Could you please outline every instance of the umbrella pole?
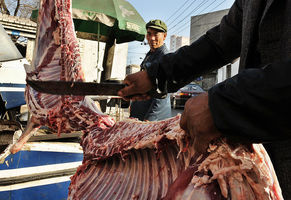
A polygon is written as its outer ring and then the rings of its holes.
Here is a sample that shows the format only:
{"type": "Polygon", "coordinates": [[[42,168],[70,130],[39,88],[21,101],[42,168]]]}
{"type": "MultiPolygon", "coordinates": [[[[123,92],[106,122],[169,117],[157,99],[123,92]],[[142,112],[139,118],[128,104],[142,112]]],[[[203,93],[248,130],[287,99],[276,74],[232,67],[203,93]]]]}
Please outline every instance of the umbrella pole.
{"type": "MultiPolygon", "coordinates": [[[[113,61],[115,46],[115,39],[112,38],[114,37],[109,37],[109,39],[106,43],[105,48],[103,60],[103,70],[101,74],[101,82],[105,82],[105,81],[110,79],[112,70],[113,61]]],[[[107,99],[103,100],[100,100],[100,104],[101,110],[102,112],[106,112],[107,99]]]]}
{"type": "Polygon", "coordinates": [[[109,39],[106,43],[104,55],[103,66],[103,70],[101,76],[101,82],[103,82],[110,79],[111,77],[112,68],[114,55],[115,47],[116,46],[115,39],[114,39],[111,37],[109,37],[109,39]]]}
{"type": "Polygon", "coordinates": [[[100,23],[98,23],[97,39],[98,43],[97,44],[97,71],[96,69],[97,73],[97,80],[95,81],[100,82],[99,75],[100,74],[99,71],[99,58],[100,54],[99,56],[100,52],[100,23]]]}

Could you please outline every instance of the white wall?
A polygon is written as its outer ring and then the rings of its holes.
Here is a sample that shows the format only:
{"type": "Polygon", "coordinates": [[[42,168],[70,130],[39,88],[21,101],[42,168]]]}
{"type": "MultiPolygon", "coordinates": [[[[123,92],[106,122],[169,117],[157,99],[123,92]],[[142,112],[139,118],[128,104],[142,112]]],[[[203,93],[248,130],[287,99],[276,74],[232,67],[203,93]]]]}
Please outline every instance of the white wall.
{"type": "Polygon", "coordinates": [[[126,72],[127,57],[128,51],[128,43],[123,43],[121,44],[116,44],[116,46],[115,48],[113,62],[111,74],[111,79],[123,80],[125,78],[126,72]]]}
{"type": "Polygon", "coordinates": [[[91,82],[95,81],[100,82],[101,73],[103,70],[102,63],[103,65],[103,59],[105,48],[105,43],[101,42],[99,42],[99,53],[98,53],[98,42],[96,41],[82,39],[78,39],[80,50],[81,59],[82,65],[82,69],[83,67],[86,82],[91,82]],[[99,60],[98,60],[97,60],[98,56],[98,54],[99,54],[99,60]],[[97,62],[97,61],[98,61],[98,65],[97,62]]]}
{"type": "MultiPolygon", "coordinates": [[[[223,66],[222,68],[218,69],[217,74],[217,83],[219,83],[227,79],[228,78],[229,78],[227,74],[227,66],[223,66]]],[[[230,77],[231,77],[237,74],[238,73],[239,65],[239,59],[237,60],[233,63],[231,65],[231,72],[230,77]]]]}
{"type": "Polygon", "coordinates": [[[237,59],[232,65],[231,76],[233,76],[237,74],[238,74],[239,68],[239,61],[241,60],[237,59]]]}

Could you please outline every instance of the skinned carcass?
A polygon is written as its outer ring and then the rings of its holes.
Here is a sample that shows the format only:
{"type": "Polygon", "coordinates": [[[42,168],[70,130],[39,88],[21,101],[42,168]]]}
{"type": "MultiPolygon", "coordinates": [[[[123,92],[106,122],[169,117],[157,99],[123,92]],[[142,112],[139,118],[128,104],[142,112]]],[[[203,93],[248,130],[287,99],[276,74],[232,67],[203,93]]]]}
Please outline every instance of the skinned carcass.
{"type": "MultiPolygon", "coordinates": [[[[38,18],[38,29],[36,42],[36,46],[32,62],[32,66],[26,66],[27,79],[31,80],[50,81],[84,81],[84,75],[81,66],[81,62],[78,44],[75,33],[71,14],[70,9],[70,3],[59,1],[54,1],[49,0],[45,1],[41,1],[40,10],[38,18]]],[[[105,128],[114,124],[113,119],[102,114],[97,108],[92,100],[84,96],[54,95],[38,92],[28,85],[25,92],[26,101],[30,112],[32,116],[25,131],[17,143],[13,145],[10,151],[14,153],[18,152],[24,144],[29,138],[41,125],[45,125],[55,130],[59,133],[57,134],[75,131],[84,130],[91,126],[97,125],[100,128],[105,128]],[[93,122],[93,119],[101,118],[93,122]]]]}
{"type": "MultiPolygon", "coordinates": [[[[26,100],[33,117],[29,126],[31,130],[36,128],[40,125],[45,125],[60,132],[68,132],[81,129],[84,133],[81,143],[84,151],[83,164],[79,167],[76,173],[71,179],[68,199],[197,199],[201,200],[206,199],[282,199],[280,188],[270,160],[262,145],[249,145],[229,144],[224,138],[210,145],[208,151],[201,155],[195,154],[191,138],[179,127],[180,116],[157,122],[141,122],[134,119],[130,119],[116,123],[109,117],[101,113],[90,99],[78,96],[62,96],[40,93],[27,86],[26,93],[26,100]]],[[[41,0],[38,19],[39,24],[36,47],[32,69],[27,68],[27,78],[33,80],[48,80],[83,81],[83,76],[77,42],[72,21],[70,0],[41,0]]],[[[14,146],[14,151],[19,150],[28,136],[24,135],[20,140],[19,146],[14,146]]]]}
{"type": "Polygon", "coordinates": [[[135,120],[130,120],[118,122],[112,127],[106,130],[85,133],[81,143],[84,151],[83,163],[72,178],[70,188],[69,199],[200,199],[210,200],[215,199],[230,199],[249,200],[282,199],[281,191],[271,162],[263,146],[259,144],[250,145],[228,144],[224,138],[209,146],[208,151],[201,155],[195,153],[191,140],[179,125],[180,115],[160,122],[142,122],[135,120]]]}

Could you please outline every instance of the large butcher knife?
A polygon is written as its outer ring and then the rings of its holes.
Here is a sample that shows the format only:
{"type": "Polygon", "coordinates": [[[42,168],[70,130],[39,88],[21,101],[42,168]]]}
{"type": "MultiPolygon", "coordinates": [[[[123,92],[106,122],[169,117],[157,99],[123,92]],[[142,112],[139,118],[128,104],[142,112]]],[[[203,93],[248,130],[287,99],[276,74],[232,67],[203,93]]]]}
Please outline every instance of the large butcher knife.
{"type": "Polygon", "coordinates": [[[107,82],[103,83],[87,82],[78,82],[56,81],[42,81],[30,80],[26,80],[28,85],[29,85],[34,89],[39,92],[48,93],[48,94],[65,95],[76,95],[80,96],[91,95],[98,95],[117,96],[117,92],[121,89],[125,87],[125,84],[123,84],[119,82],[107,82]]]}

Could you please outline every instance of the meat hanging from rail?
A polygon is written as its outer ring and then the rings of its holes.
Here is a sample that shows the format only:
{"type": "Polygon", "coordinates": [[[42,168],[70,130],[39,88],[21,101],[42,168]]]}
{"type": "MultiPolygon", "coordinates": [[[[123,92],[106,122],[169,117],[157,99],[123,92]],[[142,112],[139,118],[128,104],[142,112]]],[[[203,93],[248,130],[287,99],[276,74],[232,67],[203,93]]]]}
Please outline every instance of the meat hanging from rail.
{"type": "MultiPolygon", "coordinates": [[[[175,199],[248,199],[265,200],[269,199],[278,200],[282,199],[281,191],[271,162],[263,146],[259,144],[247,145],[228,143],[224,138],[210,145],[206,153],[198,156],[194,151],[191,139],[179,126],[180,116],[157,122],[143,122],[133,119],[129,119],[115,123],[113,119],[99,111],[92,100],[81,96],[51,95],[37,92],[28,85],[26,89],[26,98],[29,109],[32,114],[32,119],[29,126],[30,128],[15,146],[13,151],[17,152],[27,140],[29,133],[36,129],[41,125],[45,125],[55,130],[59,133],[80,130],[84,132],[81,143],[84,153],[83,163],[71,179],[68,199],[175,199]]],[[[32,67],[26,67],[27,78],[33,80],[47,80],[84,81],[78,45],[73,25],[71,4],[71,0],[41,0],[38,19],[38,28],[35,52],[32,67]]]]}

